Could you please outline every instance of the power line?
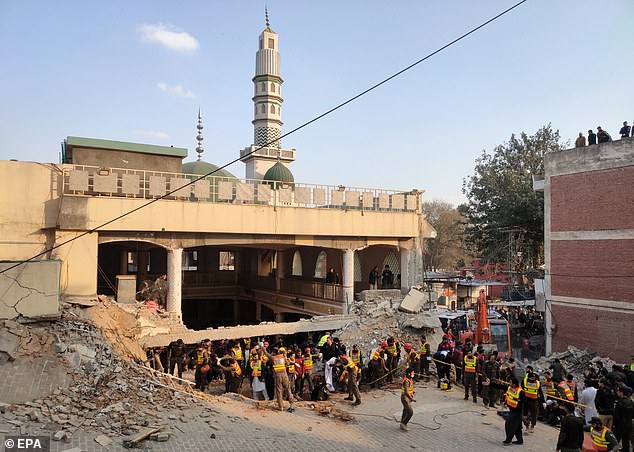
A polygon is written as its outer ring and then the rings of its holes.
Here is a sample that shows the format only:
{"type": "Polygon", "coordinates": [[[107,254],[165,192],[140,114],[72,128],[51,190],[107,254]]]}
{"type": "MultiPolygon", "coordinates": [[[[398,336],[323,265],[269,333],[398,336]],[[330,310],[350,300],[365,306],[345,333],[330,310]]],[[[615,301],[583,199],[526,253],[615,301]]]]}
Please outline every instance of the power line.
{"type": "Polygon", "coordinates": [[[207,177],[239,161],[245,157],[251,155],[264,148],[302,129],[365,95],[409,70],[460,41],[513,10],[529,0],[522,0],[500,13],[429,54],[365,90],[344,101],[332,108],[295,128],[277,138],[272,140],[248,153],[229,162],[204,175],[198,177],[183,186],[170,191],[163,195],[137,207],[74,237],[61,243],[55,245],[25,260],[19,262],[5,269],[0,271],[0,275],[23,264],[27,263],[41,256],[100,229],[169,196],[173,193],[193,184],[198,181],[207,177]]]}

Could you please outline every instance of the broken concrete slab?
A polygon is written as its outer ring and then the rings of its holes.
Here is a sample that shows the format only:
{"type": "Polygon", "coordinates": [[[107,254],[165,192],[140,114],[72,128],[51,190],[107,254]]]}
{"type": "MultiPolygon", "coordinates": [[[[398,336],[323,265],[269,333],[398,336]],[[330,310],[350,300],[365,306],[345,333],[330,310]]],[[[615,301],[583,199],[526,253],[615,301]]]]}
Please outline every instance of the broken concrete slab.
{"type": "Polygon", "coordinates": [[[17,346],[18,338],[17,336],[13,334],[6,330],[0,330],[0,353],[6,353],[10,359],[15,359],[15,351],[17,346]]]}
{"type": "Polygon", "coordinates": [[[424,305],[425,301],[424,292],[418,290],[414,288],[412,288],[402,301],[399,307],[399,310],[410,313],[416,313],[420,312],[424,305]]]}
{"type": "Polygon", "coordinates": [[[95,443],[96,442],[100,445],[104,447],[108,447],[112,442],[112,440],[107,436],[102,434],[94,438],[95,443]]]}

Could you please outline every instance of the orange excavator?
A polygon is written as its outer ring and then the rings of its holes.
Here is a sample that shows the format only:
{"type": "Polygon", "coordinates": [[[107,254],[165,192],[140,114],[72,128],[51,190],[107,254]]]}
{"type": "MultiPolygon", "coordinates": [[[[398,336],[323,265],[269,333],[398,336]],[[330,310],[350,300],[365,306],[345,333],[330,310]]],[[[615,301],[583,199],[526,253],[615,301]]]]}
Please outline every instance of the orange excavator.
{"type": "Polygon", "coordinates": [[[497,350],[500,356],[511,356],[511,351],[510,328],[507,320],[498,314],[489,315],[488,310],[488,305],[485,290],[481,289],[480,292],[474,315],[475,324],[475,333],[471,327],[468,331],[461,332],[460,339],[464,343],[467,337],[471,338],[475,345],[483,344],[485,351],[497,350]]]}

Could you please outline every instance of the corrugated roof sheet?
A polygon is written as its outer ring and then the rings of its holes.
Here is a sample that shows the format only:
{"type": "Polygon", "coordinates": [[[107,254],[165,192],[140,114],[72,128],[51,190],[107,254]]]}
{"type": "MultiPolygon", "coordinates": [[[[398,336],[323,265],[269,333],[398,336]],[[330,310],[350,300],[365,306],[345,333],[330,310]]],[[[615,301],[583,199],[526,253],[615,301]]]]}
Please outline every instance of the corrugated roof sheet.
{"type": "Polygon", "coordinates": [[[67,147],[82,147],[133,152],[149,154],[162,155],[178,157],[185,157],[189,154],[187,149],[168,146],[162,146],[118,141],[89,138],[68,136],[66,140],[67,147]]]}

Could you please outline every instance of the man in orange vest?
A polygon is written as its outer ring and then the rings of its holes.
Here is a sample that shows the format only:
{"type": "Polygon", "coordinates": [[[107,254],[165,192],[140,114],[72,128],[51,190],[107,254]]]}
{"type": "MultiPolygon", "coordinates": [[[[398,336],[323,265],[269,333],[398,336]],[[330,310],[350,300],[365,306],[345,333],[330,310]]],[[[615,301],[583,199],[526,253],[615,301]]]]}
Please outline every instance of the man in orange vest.
{"type": "Polygon", "coordinates": [[[473,349],[467,349],[467,353],[464,359],[464,383],[465,393],[464,400],[468,400],[469,396],[469,389],[471,388],[472,395],[473,399],[473,403],[477,403],[477,381],[476,377],[477,363],[477,359],[473,353],[473,349]]]}
{"type": "Polygon", "coordinates": [[[341,382],[347,381],[348,397],[343,400],[355,401],[355,405],[361,404],[361,398],[357,382],[360,374],[360,368],[354,363],[350,357],[344,355],[339,361],[344,367],[343,371],[340,378],[341,382]]]}
{"type": "Polygon", "coordinates": [[[604,426],[600,418],[596,417],[593,417],[590,422],[590,426],[584,428],[584,430],[590,432],[593,444],[595,450],[602,452],[618,452],[618,442],[614,434],[608,428],[604,426]]]}
{"type": "Polygon", "coordinates": [[[527,417],[525,422],[527,428],[526,433],[532,433],[536,424],[539,410],[539,403],[544,399],[541,387],[541,384],[535,373],[529,371],[522,382],[522,387],[525,397],[524,413],[527,417]]]}
{"type": "Polygon", "coordinates": [[[506,419],[505,424],[506,440],[502,443],[506,446],[513,444],[523,444],[522,427],[522,413],[524,397],[524,394],[517,379],[513,377],[506,393],[506,404],[509,409],[508,417],[506,419]],[[512,441],[515,436],[516,440],[512,441]]]}
{"type": "Polygon", "coordinates": [[[226,388],[225,392],[230,393],[238,393],[239,390],[242,383],[242,370],[238,362],[234,358],[228,357],[221,358],[217,358],[217,364],[225,373],[225,377],[227,381],[226,388]],[[229,365],[225,366],[221,364],[221,360],[227,360],[229,365]]]}
{"type": "Polygon", "coordinates": [[[255,348],[252,353],[249,361],[249,365],[251,370],[251,383],[254,400],[261,400],[260,397],[264,400],[269,400],[269,396],[267,392],[265,383],[262,376],[264,363],[255,348]]]}
{"type": "Polygon", "coordinates": [[[309,393],[312,394],[314,387],[312,379],[312,370],[314,365],[312,352],[310,347],[306,347],[303,354],[301,358],[301,368],[300,366],[301,377],[299,381],[299,387],[297,392],[300,399],[303,399],[303,395],[305,383],[309,383],[308,384],[309,393]]]}
{"type": "Polygon", "coordinates": [[[411,403],[417,401],[414,399],[415,393],[413,383],[413,379],[415,372],[412,368],[408,368],[403,379],[401,391],[401,401],[403,405],[403,409],[400,427],[401,431],[408,431],[409,429],[407,425],[413,415],[413,410],[411,403]]]}
{"type": "Polygon", "coordinates": [[[290,388],[290,384],[287,372],[287,368],[289,363],[286,357],[286,351],[284,348],[276,349],[273,350],[273,355],[264,349],[266,355],[273,364],[273,370],[275,385],[275,396],[277,400],[280,412],[284,410],[284,399],[288,400],[290,406],[289,407],[288,412],[294,412],[293,403],[293,396],[290,388]]]}

